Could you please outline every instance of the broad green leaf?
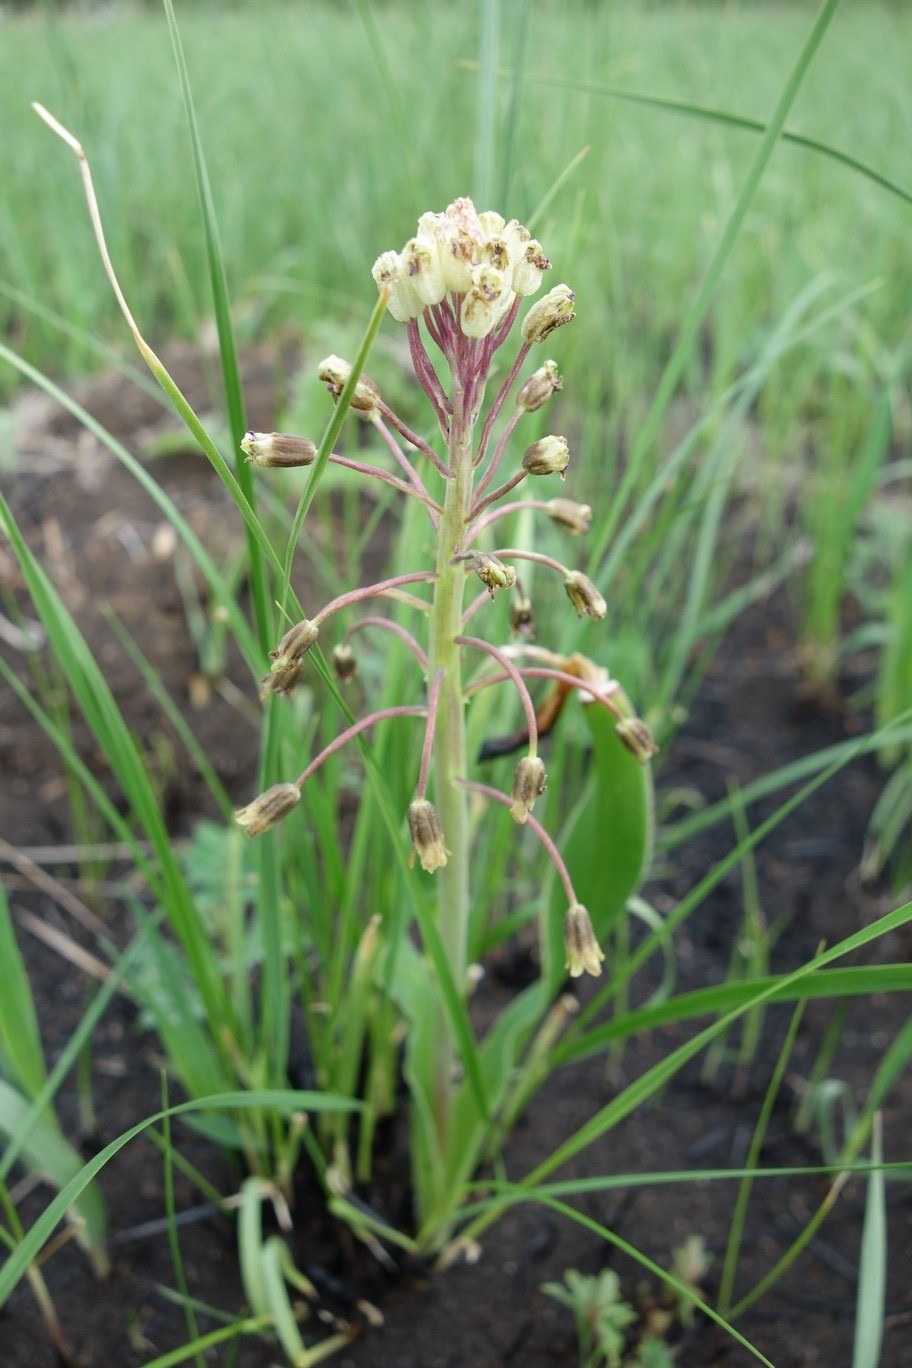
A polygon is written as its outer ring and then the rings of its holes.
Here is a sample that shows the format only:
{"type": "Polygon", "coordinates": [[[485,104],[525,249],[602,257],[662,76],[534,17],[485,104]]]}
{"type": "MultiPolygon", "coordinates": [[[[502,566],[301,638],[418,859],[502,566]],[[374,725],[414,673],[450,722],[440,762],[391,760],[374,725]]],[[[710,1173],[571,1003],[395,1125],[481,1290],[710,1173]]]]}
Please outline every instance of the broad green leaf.
{"type": "Polygon", "coordinates": [[[434,1117],[434,1087],[436,1054],[434,1028],[437,1019],[434,984],[426,962],[409,939],[398,947],[392,993],[408,1024],[404,1065],[404,1072],[409,1085],[411,1106],[410,1129],[412,1152],[411,1161],[418,1211],[426,1212],[434,1208],[444,1187],[443,1163],[434,1117]]]}
{"type": "MultiPolygon", "coordinates": [[[[614,715],[604,706],[595,702],[582,704],[592,739],[592,779],[572,814],[569,829],[560,843],[579,900],[588,909],[597,938],[603,940],[633,893],[637,891],[648,868],[653,842],[653,787],[650,766],[641,764],[616,736],[614,715]]],[[[621,690],[612,696],[627,716],[635,711],[621,690]]],[[[555,912],[566,910],[564,892],[558,884],[555,896],[555,912]]]]}

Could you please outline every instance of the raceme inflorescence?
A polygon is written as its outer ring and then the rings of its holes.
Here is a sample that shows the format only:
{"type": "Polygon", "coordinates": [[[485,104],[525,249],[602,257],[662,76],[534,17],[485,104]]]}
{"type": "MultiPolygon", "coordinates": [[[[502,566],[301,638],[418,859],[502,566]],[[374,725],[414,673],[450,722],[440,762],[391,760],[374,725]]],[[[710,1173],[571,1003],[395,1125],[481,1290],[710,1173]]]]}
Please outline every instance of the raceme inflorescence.
{"type": "MultiPolygon", "coordinates": [[[[350,638],[365,626],[393,631],[407,644],[426,680],[425,703],[375,711],[350,725],[293,781],[276,784],[235,814],[251,837],[271,828],[297,804],[302,786],[326,758],[355,736],[389,717],[413,716],[424,721],[423,745],[416,750],[414,798],[406,813],[413,858],[438,879],[439,926],[456,984],[465,982],[470,859],[468,802],[471,791],[507,806],[515,821],[535,831],[555,866],[569,901],[563,931],[570,974],[599,974],[604,956],[557,847],[532,812],[546,785],[545,767],[538,753],[538,722],[528,680],[544,678],[561,684],[614,713],[619,738],[645,764],[656,749],[646,726],[617,703],[617,684],[590,662],[571,673],[564,658],[529,645],[533,611],[517,573],[523,562],[532,562],[558,574],[576,614],[602,620],[608,607],[590,577],[540,552],[520,547],[479,545],[483,532],[489,542],[499,520],[522,509],[538,510],[572,535],[587,531],[592,509],[568,498],[506,497],[527,481],[564,479],[571,457],[563,435],[546,434],[512,458],[514,433],[526,415],[542,409],[563,386],[555,361],[546,360],[512,392],[527,356],[574,317],[574,292],[560,283],[530,307],[519,325],[520,347],[484,414],[486,389],[495,356],[513,335],[524,299],[538,291],[550,264],[541,246],[521,224],[459,198],[442,213],[425,213],[403,250],[383,252],[372,272],[392,317],[405,325],[414,374],[431,404],[443,444],[443,455],[399,418],[367,375],[358,378],[350,405],[359,418],[372,425],[395,461],[396,472],[334,453],[329,460],[384,482],[422,505],[436,536],[436,564],[343,593],[310,618],[293,624],[276,645],[261,696],[290,695],[303,675],[305,659],[331,617],[385,596],[409,605],[425,624],[424,635],[374,613],[354,621],[332,655],[340,678],[350,677],[355,667],[350,638]],[[523,748],[508,794],[468,777],[464,712],[468,694],[504,681],[513,685],[524,713],[523,748]],[[497,645],[474,633],[469,623],[499,593],[512,595],[510,621],[518,642],[497,645]],[[466,690],[464,661],[473,654],[486,657],[491,669],[466,690]],[[442,384],[427,343],[438,350],[449,372],[449,385],[442,384]]],[[[261,467],[308,466],[317,456],[314,442],[289,434],[249,433],[242,445],[248,460],[261,467]]],[[[352,373],[349,364],[333,355],[320,364],[320,376],[337,400],[352,373]]]]}

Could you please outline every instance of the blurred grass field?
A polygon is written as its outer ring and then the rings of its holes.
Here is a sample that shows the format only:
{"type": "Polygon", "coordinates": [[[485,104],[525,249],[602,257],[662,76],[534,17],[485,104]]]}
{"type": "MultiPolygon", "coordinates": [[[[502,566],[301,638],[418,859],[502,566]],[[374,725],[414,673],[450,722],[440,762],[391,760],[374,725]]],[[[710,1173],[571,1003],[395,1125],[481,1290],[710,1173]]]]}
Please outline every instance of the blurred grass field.
{"type": "MultiPolygon", "coordinates": [[[[452,4],[178,6],[236,310],[250,333],[288,320],[307,334],[342,311],[362,326],[374,299],[368,270],[381,245],[405,238],[422,210],[468,192],[528,222],[575,159],[588,149],[534,223],[561,271],[571,264],[579,301],[573,350],[595,379],[593,392],[633,425],[675,338],[683,306],[696,287],[756,145],[755,134],[600,94],[609,88],[690,101],[765,122],[814,11],[812,5],[636,5],[569,3],[504,6],[493,157],[476,159],[478,18],[475,7],[452,4]],[[512,70],[523,70],[513,101],[512,70]]],[[[165,22],[159,10],[107,7],[82,13],[41,10],[4,21],[0,46],[0,118],[5,133],[0,204],[4,331],[29,359],[60,376],[97,364],[87,350],[37,319],[9,291],[19,291],[83,330],[123,345],[123,327],[105,285],[70,163],[31,112],[29,101],[40,100],[83,140],[93,165],[114,259],[135,313],[154,340],[195,333],[211,307],[189,148],[165,22]]],[[[799,146],[779,147],[721,287],[688,383],[711,395],[750,359],[761,336],[811,280],[826,275],[834,295],[869,286],[871,290],[809,355],[778,377],[769,421],[781,445],[801,448],[801,428],[780,415],[815,417],[851,351],[860,387],[906,333],[912,288],[908,204],[849,168],[799,146]]],[[[912,14],[876,4],[842,7],[800,93],[789,128],[844,150],[900,183],[909,179],[908,130],[912,116],[912,14]]]]}
{"type": "MultiPolygon", "coordinates": [[[[788,73],[814,18],[814,5],[568,3],[483,5],[375,3],[219,6],[184,2],[177,9],[213,192],[240,341],[293,331],[317,352],[352,350],[374,303],[370,266],[379,251],[411,234],[418,214],[466,192],[532,225],[577,293],[578,322],[555,345],[586,415],[575,441],[575,494],[595,500],[619,480],[788,73]],[[697,115],[697,106],[757,121],[754,131],[697,115]],[[644,95],[693,106],[689,112],[640,102],[644,95]],[[496,40],[483,26],[500,17],[496,40]],[[485,60],[499,76],[485,85],[485,60]]],[[[871,175],[817,150],[783,140],[776,148],[692,347],[672,404],[636,479],[642,491],[665,453],[759,362],[763,376],[739,412],[720,407],[695,448],[705,470],[709,443],[725,441],[719,476],[760,495],[761,563],[776,562],[787,522],[809,532],[818,553],[805,581],[805,634],[817,643],[821,674],[831,672],[846,570],[860,512],[883,468],[909,440],[912,273],[908,131],[912,117],[912,15],[900,5],[841,5],[801,88],[786,129],[856,159],[871,175]]],[[[132,349],[99,262],[73,163],[31,111],[30,100],[43,102],[82,141],[91,159],[113,260],[136,318],[151,342],[202,335],[211,317],[209,282],[187,131],[164,16],[154,5],[7,14],[0,43],[0,118],[6,134],[0,214],[0,319],[12,347],[51,376],[65,379],[107,363],[99,342],[126,356],[132,349]]],[[[371,369],[387,370],[396,340],[387,328],[371,369]]],[[[652,528],[680,522],[686,487],[652,528]]],[[[20,377],[2,367],[0,395],[12,393],[20,377]]]]}

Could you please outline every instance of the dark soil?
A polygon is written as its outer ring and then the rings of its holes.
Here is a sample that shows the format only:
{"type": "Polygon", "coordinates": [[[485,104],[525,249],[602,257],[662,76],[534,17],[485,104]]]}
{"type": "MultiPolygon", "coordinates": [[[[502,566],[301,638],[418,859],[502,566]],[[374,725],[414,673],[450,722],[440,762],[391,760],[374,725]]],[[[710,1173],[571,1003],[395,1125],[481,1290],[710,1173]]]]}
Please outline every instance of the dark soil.
{"type": "MultiPolygon", "coordinates": [[[[174,574],[174,547],[162,516],[104,448],[68,417],[37,403],[18,437],[20,474],[4,481],[28,537],[41,549],[137,734],[160,769],[163,803],[177,833],[205,811],[203,787],[185,765],[168,764],[167,731],[133,667],[123,660],[102,610],[113,606],[182,706],[233,795],[248,798],[257,740],[232,691],[202,682],[174,574]]],[[[650,1280],[637,1265],[580,1227],[532,1205],[512,1210],[488,1233],[481,1260],[437,1275],[407,1267],[393,1278],[366,1254],[329,1233],[304,1202],[294,1253],[334,1313],[359,1318],[354,1299],[367,1298],[383,1310],[384,1327],[365,1330],[335,1361],[343,1368],[568,1368],[578,1362],[572,1316],[540,1290],[572,1267],[589,1274],[611,1265],[632,1300],[650,1280]]],[[[742,618],[721,652],[662,771],[663,784],[691,787],[710,800],[723,795],[731,776],[743,782],[847,736],[846,718],[803,697],[785,602],[777,599],[742,618]]],[[[112,1275],[100,1284],[75,1246],[65,1245],[43,1267],[71,1353],[87,1368],[133,1368],[188,1340],[183,1314],[161,1292],[176,1283],[164,1220],[162,1159],[150,1142],[135,1141],[100,1176],[110,1216],[112,1275]]],[[[856,873],[865,824],[882,779],[872,761],[859,761],[800,808],[757,853],[760,898],[767,922],[784,921],[771,958],[774,971],[803,963],[823,940],[830,946],[893,905],[860,888],[856,873]]],[[[709,1080],[695,1061],[644,1109],[579,1157],[563,1176],[727,1167],[742,1164],[791,1009],[769,1009],[756,1056],[745,1072],[723,1061],[709,1080]]],[[[847,1182],[825,1224],[788,1274],[738,1325],[778,1368],[850,1364],[865,1185],[847,1182]]],[[[58,1098],[65,1129],[90,1154],[150,1112],[158,1099],[160,1054],[127,1001],[117,999],[93,1038],[91,1093],[95,1119],[87,1132],[74,1077],[58,1098]]],[[[689,1234],[702,1235],[714,1257],[707,1291],[716,1287],[737,1185],[705,1181],[584,1197],[577,1207],[664,1266],[689,1234]]],[[[631,1041],[621,1059],[589,1061],[552,1078],[521,1122],[505,1156],[510,1176],[521,1177],[629,1082],[691,1034],[680,1027],[631,1041]]],[[[0,692],[0,837],[18,851],[58,845],[73,839],[54,751],[9,691],[0,692]]],[[[5,869],[51,1061],[55,1060],[86,1006],[85,974],[29,932],[28,915],[90,946],[90,941],[50,897],[7,861],[5,869]]],[[[181,1247],[190,1292],[201,1301],[235,1314],[243,1305],[231,1223],[201,1203],[198,1191],[178,1177],[181,1247]]],[[[750,1290],[798,1235],[828,1190],[823,1179],[758,1181],[751,1199],[737,1288],[750,1290]]],[[[742,877],[733,873],[691,918],[676,943],[679,990],[722,981],[742,922],[742,877]]],[[[820,1144],[795,1130],[795,1112],[835,1005],[818,1002],[806,1011],[762,1151],[763,1166],[818,1165],[820,1144]]],[[[203,456],[179,450],[155,462],[156,475],[206,541],[226,561],[237,542],[237,522],[203,456]]],[[[889,1281],[882,1368],[912,1366],[912,1194],[899,1182],[888,1186],[889,1281]]],[[[908,1000],[887,996],[850,1005],[832,1068],[861,1104],[879,1059],[908,1016],[908,1000]]],[[[1,1368],[51,1368],[59,1363],[25,1281],[0,1312],[1,1368]]],[[[155,402],[118,379],[93,383],[80,397],[134,451],[141,451],[162,420],[155,402]]],[[[678,851],[648,895],[665,910],[731,847],[732,833],[720,828],[678,851]]],[[[756,1361],[700,1316],[691,1328],[673,1332],[679,1364],[731,1367],[756,1361]]],[[[279,358],[264,352],[244,358],[251,424],[269,427],[281,396],[279,358]]],[[[912,1088],[903,1074],[883,1113],[886,1159],[908,1159],[912,1088]]],[[[192,1132],[180,1131],[179,1148],[225,1192],[238,1180],[192,1132]]],[[[248,1340],[233,1358],[224,1350],[209,1361],[258,1368],[281,1360],[273,1343],[248,1340]]],[[[206,409],[207,367],[178,356],[179,378],[195,405],[206,409]]],[[[0,544],[0,588],[24,605],[21,583],[10,549],[0,544]]],[[[18,1209],[32,1220],[43,1196],[18,1172],[18,1209]]],[[[909,959],[909,941],[898,936],[869,952],[877,961],[909,959]]],[[[394,1135],[382,1167],[392,1192],[404,1168],[394,1135]]],[[[77,727],[80,750],[101,775],[103,762],[77,727]]],[[[510,991],[492,972],[481,991],[496,998],[510,991]]],[[[1,648],[26,673],[15,643],[1,648]]],[[[236,686],[252,698],[251,683],[239,676],[236,686]]]]}

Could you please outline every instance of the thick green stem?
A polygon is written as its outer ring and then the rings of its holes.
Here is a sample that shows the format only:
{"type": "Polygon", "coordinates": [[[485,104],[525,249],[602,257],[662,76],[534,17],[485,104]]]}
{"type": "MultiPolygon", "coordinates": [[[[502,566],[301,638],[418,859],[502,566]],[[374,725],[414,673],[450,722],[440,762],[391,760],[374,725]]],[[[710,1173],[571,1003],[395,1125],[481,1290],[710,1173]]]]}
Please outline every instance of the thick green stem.
{"type": "MultiPolygon", "coordinates": [[[[466,774],[466,749],[460,649],[455,640],[460,633],[466,573],[464,562],[451,563],[464,544],[473,484],[472,438],[475,413],[467,413],[456,395],[449,447],[449,464],[455,476],[448,482],[439,538],[436,581],[430,628],[429,679],[443,669],[434,742],[434,796],[449,854],[448,863],[436,873],[439,927],[451,973],[458,991],[462,992],[466,981],[469,910],[469,841],[468,794],[455,782],[466,774]]],[[[455,1044],[441,1004],[437,1040],[435,1111],[441,1153],[446,1152],[453,1084],[455,1044]]]]}

